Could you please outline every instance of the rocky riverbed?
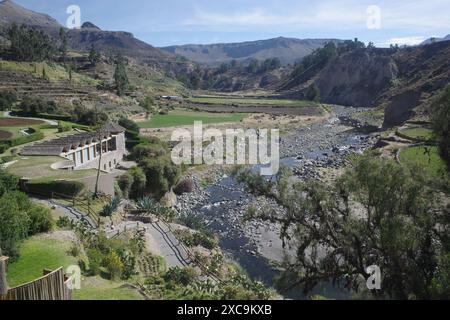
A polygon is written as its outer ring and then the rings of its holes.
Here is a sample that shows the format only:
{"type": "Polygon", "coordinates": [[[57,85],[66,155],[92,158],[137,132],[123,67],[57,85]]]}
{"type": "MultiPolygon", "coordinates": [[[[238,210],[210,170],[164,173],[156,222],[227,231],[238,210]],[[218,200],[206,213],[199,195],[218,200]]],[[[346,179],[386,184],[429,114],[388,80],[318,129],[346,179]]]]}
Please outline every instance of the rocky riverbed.
{"type": "MultiPolygon", "coordinates": [[[[195,173],[190,176],[195,182],[194,192],[180,196],[176,208],[179,213],[199,215],[219,235],[222,249],[234,260],[240,263],[250,276],[271,285],[277,272],[273,262],[280,263],[293,254],[289,248],[283,248],[279,235],[280,231],[280,226],[266,222],[258,221],[245,222],[243,218],[247,210],[251,206],[258,208],[269,206],[278,210],[283,210],[264,197],[255,197],[245,192],[242,185],[238,185],[234,180],[226,175],[224,170],[214,168],[208,172],[209,180],[213,182],[205,188],[201,187],[200,179],[195,173]]],[[[351,153],[361,153],[366,149],[373,146],[377,140],[377,134],[362,134],[350,127],[343,125],[338,117],[350,115],[356,109],[336,107],[333,110],[333,117],[323,122],[300,128],[282,137],[280,146],[281,162],[285,165],[290,167],[299,179],[313,178],[318,179],[323,179],[323,169],[335,169],[343,167],[347,162],[346,157],[351,153]]]]}

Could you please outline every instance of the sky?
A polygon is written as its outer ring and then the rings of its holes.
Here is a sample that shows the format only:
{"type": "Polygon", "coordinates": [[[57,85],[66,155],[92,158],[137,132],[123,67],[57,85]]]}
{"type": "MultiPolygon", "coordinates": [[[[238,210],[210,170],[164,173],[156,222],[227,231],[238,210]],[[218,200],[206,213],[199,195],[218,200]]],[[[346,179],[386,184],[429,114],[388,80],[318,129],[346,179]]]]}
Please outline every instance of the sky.
{"type": "Polygon", "coordinates": [[[379,47],[385,47],[393,43],[411,45],[418,44],[429,37],[443,37],[450,33],[450,0],[307,0],[136,0],[14,0],[19,4],[34,11],[46,13],[57,19],[64,26],[68,18],[67,9],[71,4],[79,6],[81,14],[81,22],[90,21],[104,30],[125,31],[131,32],[138,38],[155,46],[164,46],[186,44],[204,44],[258,40],[278,37],[311,38],[327,38],[350,39],[357,38],[367,43],[372,42],[379,47]]]}

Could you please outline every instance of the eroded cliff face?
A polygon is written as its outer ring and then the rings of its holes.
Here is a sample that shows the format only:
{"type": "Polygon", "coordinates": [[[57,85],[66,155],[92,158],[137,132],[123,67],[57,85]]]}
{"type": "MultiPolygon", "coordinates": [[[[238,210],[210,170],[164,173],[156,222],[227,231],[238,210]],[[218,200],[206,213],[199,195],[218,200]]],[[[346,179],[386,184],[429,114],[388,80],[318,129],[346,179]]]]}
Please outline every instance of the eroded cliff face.
{"type": "Polygon", "coordinates": [[[315,82],[321,93],[322,102],[359,107],[372,107],[376,105],[376,101],[380,93],[388,88],[398,75],[398,69],[396,64],[390,56],[375,54],[369,51],[359,51],[346,54],[331,61],[327,65],[320,73],[315,82]]]}
{"type": "Polygon", "coordinates": [[[396,49],[361,49],[340,55],[321,65],[316,65],[308,69],[299,76],[289,76],[278,89],[280,93],[292,98],[305,99],[309,86],[315,84],[320,90],[322,102],[347,106],[364,107],[373,107],[385,110],[384,126],[388,127],[398,125],[412,118],[426,119],[431,112],[430,107],[435,97],[445,86],[450,84],[450,40],[428,45],[396,49]]]}

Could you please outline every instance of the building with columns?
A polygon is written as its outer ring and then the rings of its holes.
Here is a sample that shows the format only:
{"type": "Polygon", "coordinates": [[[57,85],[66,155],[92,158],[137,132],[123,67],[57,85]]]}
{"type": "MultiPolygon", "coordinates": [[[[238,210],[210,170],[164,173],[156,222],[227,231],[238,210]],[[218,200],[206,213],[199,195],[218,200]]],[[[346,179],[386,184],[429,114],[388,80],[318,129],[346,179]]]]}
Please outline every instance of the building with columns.
{"type": "Polygon", "coordinates": [[[125,140],[125,129],[117,124],[110,123],[98,132],[86,132],[47,141],[40,142],[24,148],[21,152],[21,156],[59,156],[67,160],[56,164],[58,169],[69,169],[76,170],[98,168],[100,156],[101,154],[101,160],[100,169],[106,172],[109,172],[118,166],[126,153],[125,140]]]}

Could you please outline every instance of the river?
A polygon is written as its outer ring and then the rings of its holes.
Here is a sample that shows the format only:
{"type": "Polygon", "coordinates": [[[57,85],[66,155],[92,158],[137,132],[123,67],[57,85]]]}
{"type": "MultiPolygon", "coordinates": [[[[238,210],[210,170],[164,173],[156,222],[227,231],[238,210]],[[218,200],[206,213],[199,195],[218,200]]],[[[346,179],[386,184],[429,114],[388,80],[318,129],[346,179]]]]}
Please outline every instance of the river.
{"type": "MultiPolygon", "coordinates": [[[[260,221],[243,222],[243,216],[249,206],[264,206],[269,200],[255,197],[244,190],[243,186],[238,184],[230,177],[223,175],[216,183],[192,194],[181,195],[177,208],[179,212],[190,213],[200,216],[220,237],[220,246],[229,258],[239,263],[252,279],[259,280],[270,286],[276,285],[274,279],[279,273],[278,265],[293,255],[292,250],[283,246],[279,236],[280,226],[260,221]]],[[[339,119],[357,110],[340,107],[334,107],[333,112],[334,116],[326,122],[314,124],[306,127],[302,127],[281,138],[280,151],[282,164],[291,168],[299,179],[312,178],[322,179],[321,169],[328,168],[339,168],[346,164],[346,156],[352,152],[361,153],[376,142],[376,134],[364,134],[343,124],[339,119]]],[[[348,293],[334,288],[324,283],[315,289],[314,294],[319,294],[332,298],[344,299],[348,297],[348,293]]],[[[292,291],[284,295],[289,298],[301,299],[305,297],[300,291],[292,291]]]]}

